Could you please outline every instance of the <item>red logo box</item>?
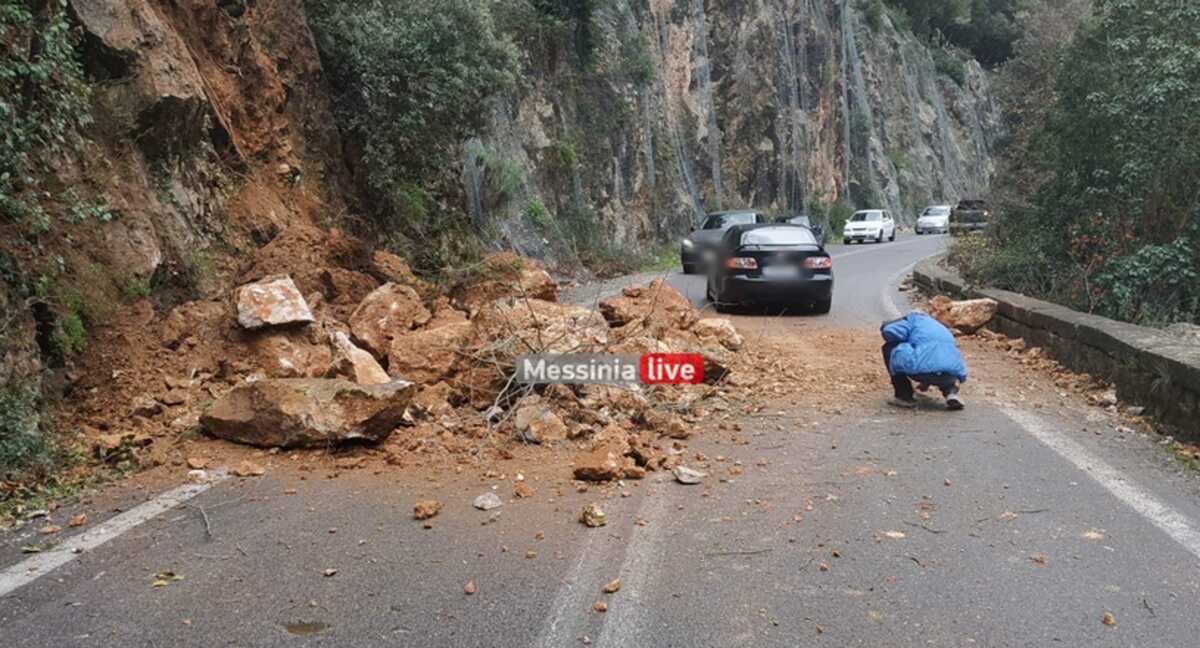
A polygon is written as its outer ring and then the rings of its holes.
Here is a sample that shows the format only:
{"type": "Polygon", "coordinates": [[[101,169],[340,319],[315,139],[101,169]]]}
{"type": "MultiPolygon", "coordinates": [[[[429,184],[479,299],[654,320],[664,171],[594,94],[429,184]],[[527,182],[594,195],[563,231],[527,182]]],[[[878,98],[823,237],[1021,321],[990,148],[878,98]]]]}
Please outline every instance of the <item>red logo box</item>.
{"type": "Polygon", "coordinates": [[[645,384],[699,384],[703,382],[704,372],[704,360],[702,354],[684,354],[656,353],[641,355],[639,365],[639,374],[641,382],[645,384]]]}

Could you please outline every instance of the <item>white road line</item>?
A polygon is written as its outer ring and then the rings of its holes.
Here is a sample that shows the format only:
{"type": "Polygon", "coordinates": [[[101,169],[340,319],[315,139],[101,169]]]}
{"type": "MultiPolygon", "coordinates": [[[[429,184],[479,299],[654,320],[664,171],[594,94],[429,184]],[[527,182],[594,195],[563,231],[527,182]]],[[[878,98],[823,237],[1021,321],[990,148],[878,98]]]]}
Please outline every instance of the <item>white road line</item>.
{"type": "Polygon", "coordinates": [[[900,318],[903,314],[897,306],[891,292],[892,288],[900,279],[904,275],[911,271],[920,260],[911,263],[890,276],[884,284],[880,294],[883,310],[889,319],[900,318]]]}
{"type": "MultiPolygon", "coordinates": [[[[638,634],[644,609],[640,597],[654,571],[649,563],[667,517],[668,493],[656,483],[644,495],[636,515],[649,522],[643,527],[634,526],[618,574],[622,581],[620,601],[614,602],[602,619],[601,639],[595,643],[601,646],[635,646],[630,639],[638,634]]],[[[611,563],[597,559],[596,543],[605,535],[591,534],[580,549],[579,556],[565,578],[550,607],[548,622],[533,645],[539,648],[559,648],[577,644],[581,625],[578,620],[589,618],[592,604],[601,598],[600,585],[612,579],[611,563]]]]}
{"type": "Polygon", "coordinates": [[[0,571],[0,598],[77,558],[82,552],[94,549],[147,521],[197,496],[229,476],[223,472],[215,472],[204,482],[184,485],[164,493],[91,529],[69,539],[51,550],[37,554],[19,563],[0,571]]]}
{"type": "Polygon", "coordinates": [[[1142,488],[1120,471],[1091,454],[1081,445],[1057,431],[1038,416],[1013,408],[1003,408],[1005,414],[1046,446],[1087,474],[1123,503],[1149,521],[1198,558],[1200,558],[1200,532],[1190,519],[1142,488]]]}
{"type": "Polygon", "coordinates": [[[638,640],[647,624],[647,614],[652,608],[650,600],[643,600],[643,595],[648,593],[653,584],[654,575],[659,571],[656,567],[656,551],[666,523],[669,496],[666,488],[661,487],[647,492],[640,515],[648,524],[643,527],[637,527],[627,549],[620,571],[622,597],[609,607],[597,644],[602,647],[644,646],[647,642],[638,640]]]}

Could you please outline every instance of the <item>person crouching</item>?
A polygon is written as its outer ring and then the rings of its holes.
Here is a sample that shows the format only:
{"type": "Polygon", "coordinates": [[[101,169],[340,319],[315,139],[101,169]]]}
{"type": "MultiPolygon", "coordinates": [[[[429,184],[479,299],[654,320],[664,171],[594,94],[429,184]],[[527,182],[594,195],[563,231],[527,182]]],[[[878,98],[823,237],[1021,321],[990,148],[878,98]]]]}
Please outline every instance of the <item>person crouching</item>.
{"type": "Polygon", "coordinates": [[[911,409],[917,406],[914,396],[913,381],[922,392],[932,386],[937,387],[945,398],[948,410],[956,411],[964,409],[964,403],[958,394],[958,386],[967,380],[967,368],[951,331],[928,315],[915,310],[902,318],[882,323],[881,333],[885,341],[882,350],[885,365],[891,377],[895,395],[888,402],[894,406],[911,409]]]}

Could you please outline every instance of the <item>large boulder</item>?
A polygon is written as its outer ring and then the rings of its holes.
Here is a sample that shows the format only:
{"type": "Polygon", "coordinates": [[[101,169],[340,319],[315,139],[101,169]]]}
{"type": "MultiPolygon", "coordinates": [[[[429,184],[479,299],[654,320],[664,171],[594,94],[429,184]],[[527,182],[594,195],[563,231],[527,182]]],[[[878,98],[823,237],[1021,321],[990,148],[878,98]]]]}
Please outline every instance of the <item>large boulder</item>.
{"type": "Polygon", "coordinates": [[[392,379],[371,354],[353,344],[350,338],[344,332],[336,331],[331,336],[333,354],[330,370],[331,377],[336,376],[345,377],[361,385],[375,385],[389,383],[392,379]]]}
{"type": "Polygon", "coordinates": [[[378,358],[387,357],[392,340],[430,321],[432,315],[424,306],[419,295],[410,287],[394,283],[387,283],[368,294],[350,316],[349,322],[353,339],[378,358]]]}
{"type": "Polygon", "coordinates": [[[965,334],[974,333],[991,321],[997,312],[998,304],[995,300],[985,298],[960,301],[954,301],[944,296],[939,295],[930,301],[930,315],[952,330],[965,334]]]}
{"type": "Polygon", "coordinates": [[[622,295],[600,301],[599,306],[601,313],[610,326],[652,330],[657,337],[662,329],[671,328],[685,330],[690,328],[697,320],[697,314],[690,301],[662,279],[655,279],[647,287],[633,286],[624,288],[622,295]]]}
{"type": "Polygon", "coordinates": [[[319,337],[319,333],[302,330],[285,330],[255,333],[250,341],[250,348],[258,366],[271,378],[314,378],[326,375],[330,369],[331,353],[329,346],[321,340],[313,339],[319,337]]]}
{"type": "Polygon", "coordinates": [[[306,323],[314,322],[314,318],[305,300],[290,277],[285,275],[276,275],[242,286],[237,292],[238,323],[245,329],[255,329],[271,326],[306,323]]]}
{"type": "Polygon", "coordinates": [[[366,386],[339,379],[267,379],[240,385],[216,401],[200,419],[201,425],[215,436],[236,442],[265,447],[300,447],[323,446],[355,440],[378,442],[386,438],[401,422],[416,387],[407,381],[395,381],[380,385],[366,386]]]}
{"type": "Polygon", "coordinates": [[[471,326],[467,321],[431,329],[424,329],[400,335],[392,340],[387,352],[388,362],[387,370],[390,376],[425,384],[434,384],[452,375],[460,358],[460,351],[470,338],[471,326]]]}

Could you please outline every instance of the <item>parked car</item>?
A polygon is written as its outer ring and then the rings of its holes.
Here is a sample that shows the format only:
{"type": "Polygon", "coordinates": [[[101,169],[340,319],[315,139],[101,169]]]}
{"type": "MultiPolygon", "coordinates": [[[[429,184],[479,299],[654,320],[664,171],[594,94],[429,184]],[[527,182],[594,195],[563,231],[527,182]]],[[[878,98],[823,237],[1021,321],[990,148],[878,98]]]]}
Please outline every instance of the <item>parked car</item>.
{"type": "Polygon", "coordinates": [[[961,200],[951,212],[949,220],[949,232],[955,235],[979,231],[987,228],[991,213],[990,209],[984,200],[970,199],[972,200],[961,200]]]}
{"type": "Polygon", "coordinates": [[[864,242],[870,240],[881,244],[884,240],[895,241],[896,225],[894,219],[887,210],[874,209],[858,211],[846,222],[843,233],[843,243],[849,244],[855,241],[864,242]]]}
{"type": "Polygon", "coordinates": [[[689,235],[682,240],[680,252],[682,269],[685,274],[694,274],[704,268],[727,229],[736,225],[763,224],[769,222],[768,216],[758,210],[735,210],[707,214],[699,229],[694,228],[689,235]]]}
{"type": "Polygon", "coordinates": [[[949,230],[949,221],[952,209],[950,205],[932,205],[925,208],[918,218],[914,228],[915,233],[919,235],[930,233],[946,234],[949,230]]]}
{"type": "Polygon", "coordinates": [[[706,294],[720,313],[737,306],[751,304],[793,304],[805,306],[820,314],[829,313],[832,304],[833,284],[832,258],[808,227],[788,224],[740,225],[729,228],[724,234],[708,273],[706,294]]]}
{"type": "Polygon", "coordinates": [[[781,216],[776,219],[776,223],[799,225],[807,227],[812,230],[816,239],[820,242],[824,242],[825,236],[824,225],[819,223],[815,224],[810,216],[806,214],[795,214],[788,216],[781,216]]]}

